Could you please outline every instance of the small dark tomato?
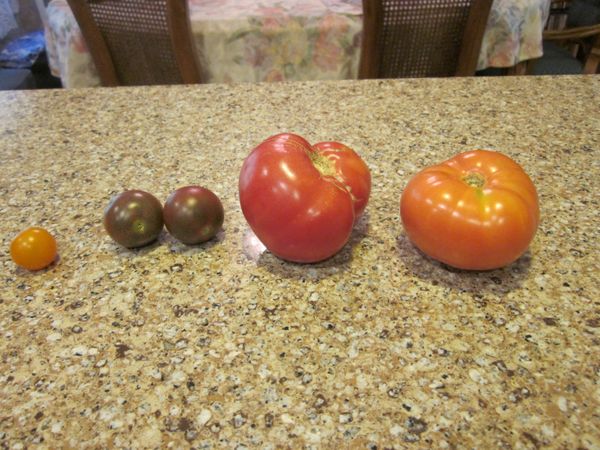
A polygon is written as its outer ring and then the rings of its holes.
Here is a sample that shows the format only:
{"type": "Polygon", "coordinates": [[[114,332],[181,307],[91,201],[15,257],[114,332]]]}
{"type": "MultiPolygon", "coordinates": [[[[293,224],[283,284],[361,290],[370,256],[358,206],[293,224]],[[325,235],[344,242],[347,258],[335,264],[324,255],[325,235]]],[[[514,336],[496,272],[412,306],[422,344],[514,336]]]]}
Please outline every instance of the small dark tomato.
{"type": "Polygon", "coordinates": [[[141,247],[150,243],[158,237],[163,227],[162,206],[158,199],[151,194],[140,190],[128,190],[114,197],[110,202],[104,214],[104,226],[111,238],[124,247],[131,248],[141,247]]]}
{"type": "Polygon", "coordinates": [[[165,203],[163,210],[165,225],[173,237],[185,244],[190,245],[202,243],[214,237],[222,226],[224,219],[224,211],[221,201],[211,190],[198,186],[187,186],[178,189],[170,194],[165,203]]]}

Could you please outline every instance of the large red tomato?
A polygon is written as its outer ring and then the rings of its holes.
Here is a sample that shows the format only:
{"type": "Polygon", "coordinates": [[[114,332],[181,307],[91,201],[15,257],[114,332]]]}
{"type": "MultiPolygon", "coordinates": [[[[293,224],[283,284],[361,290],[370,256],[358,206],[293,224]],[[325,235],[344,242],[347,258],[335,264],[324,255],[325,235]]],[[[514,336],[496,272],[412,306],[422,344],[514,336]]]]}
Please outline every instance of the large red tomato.
{"type": "Polygon", "coordinates": [[[494,269],[510,264],[524,253],[534,236],[539,223],[539,208],[536,190],[530,178],[516,162],[501,153],[483,150],[474,150],[459,154],[444,162],[424,169],[410,180],[401,197],[401,214],[403,225],[410,240],[427,255],[452,266],[463,269],[480,270],[494,269]]]}
{"type": "Polygon", "coordinates": [[[239,179],[240,202],[244,216],[259,239],[271,252],[282,259],[304,263],[321,261],[337,253],[348,241],[354,224],[365,209],[370,192],[370,173],[365,163],[351,148],[336,142],[322,142],[312,146],[303,138],[297,135],[285,133],[270,137],[254,149],[244,162],[239,179]]]}

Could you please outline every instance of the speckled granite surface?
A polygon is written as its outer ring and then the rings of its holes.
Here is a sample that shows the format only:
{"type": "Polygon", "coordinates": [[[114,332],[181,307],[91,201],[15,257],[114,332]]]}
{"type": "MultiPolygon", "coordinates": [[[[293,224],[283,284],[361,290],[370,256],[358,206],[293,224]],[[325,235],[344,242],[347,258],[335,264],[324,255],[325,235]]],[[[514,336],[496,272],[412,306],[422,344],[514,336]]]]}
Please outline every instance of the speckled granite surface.
{"type": "Polygon", "coordinates": [[[0,443],[3,448],[308,448],[600,448],[599,256],[600,101],[600,77],[565,77],[322,83],[83,90],[0,94],[0,270],[0,443]],[[244,156],[261,140],[280,131],[295,131],[311,141],[338,139],[359,151],[373,172],[373,192],[367,212],[346,248],[331,260],[312,266],[291,265],[262,252],[250,235],[238,205],[237,178],[244,156]],[[406,240],[399,221],[398,200],[404,184],[419,168],[476,146],[502,150],[521,163],[537,185],[541,201],[542,224],[529,252],[512,266],[492,272],[472,273],[450,270],[418,253],[406,240]],[[163,201],[171,190],[187,184],[204,184],[220,196],[227,212],[223,231],[216,241],[188,249],[163,233],[158,244],[136,251],[126,251],[109,240],[100,222],[110,196],[127,188],[147,189],[163,201]],[[16,233],[30,225],[42,225],[56,234],[61,260],[48,270],[32,274],[15,268],[8,255],[9,243],[16,233]]]}

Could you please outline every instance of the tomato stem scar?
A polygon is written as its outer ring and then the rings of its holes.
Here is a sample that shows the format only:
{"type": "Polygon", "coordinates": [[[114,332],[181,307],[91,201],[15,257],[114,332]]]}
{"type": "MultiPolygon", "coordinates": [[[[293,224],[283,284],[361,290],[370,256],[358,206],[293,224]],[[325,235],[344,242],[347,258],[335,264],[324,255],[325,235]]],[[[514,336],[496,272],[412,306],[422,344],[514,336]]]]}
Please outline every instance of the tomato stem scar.
{"type": "Polygon", "coordinates": [[[333,163],[326,157],[318,153],[313,151],[314,152],[309,152],[309,156],[312,162],[315,167],[323,176],[327,176],[337,178],[337,174],[333,163]]]}
{"type": "Polygon", "coordinates": [[[333,184],[338,188],[349,193],[353,202],[357,201],[351,187],[345,181],[343,177],[336,169],[335,163],[328,157],[317,152],[313,151],[314,152],[308,152],[311,161],[322,177],[329,177],[337,182],[333,184]]]}
{"type": "Polygon", "coordinates": [[[470,186],[476,188],[481,188],[485,185],[485,180],[484,176],[479,173],[475,172],[470,172],[462,178],[463,181],[470,186]]]}

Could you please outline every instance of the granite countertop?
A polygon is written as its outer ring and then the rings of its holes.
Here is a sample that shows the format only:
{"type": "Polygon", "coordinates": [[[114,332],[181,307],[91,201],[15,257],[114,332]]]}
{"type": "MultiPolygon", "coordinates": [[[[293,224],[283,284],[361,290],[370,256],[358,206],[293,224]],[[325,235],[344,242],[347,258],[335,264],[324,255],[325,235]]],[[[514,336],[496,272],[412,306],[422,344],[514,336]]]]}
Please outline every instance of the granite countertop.
{"type": "Polygon", "coordinates": [[[320,82],[12,92],[0,93],[0,233],[2,249],[0,253],[0,443],[3,448],[309,448],[600,448],[599,253],[600,76],[586,77],[320,82]],[[244,156],[264,138],[281,131],[297,132],[312,142],[337,139],[359,151],[373,172],[372,198],[348,245],[332,259],[315,265],[288,264],[263,251],[251,234],[238,206],[237,179],[244,156]],[[528,252],[514,264],[501,270],[474,273],[452,270],[422,255],[406,239],[399,218],[399,197],[409,177],[424,166],[477,147],[499,149],[517,160],[536,182],[541,202],[541,226],[528,252]],[[103,232],[102,213],[112,195],[129,188],[147,190],[163,201],[171,190],[190,184],[206,185],[222,199],[226,213],[223,232],[211,243],[187,248],[164,233],[156,244],[133,252],[120,248],[103,232]],[[60,261],[45,271],[30,273],[15,267],[7,253],[11,239],[32,224],[48,228],[59,242],[60,261]]]}

